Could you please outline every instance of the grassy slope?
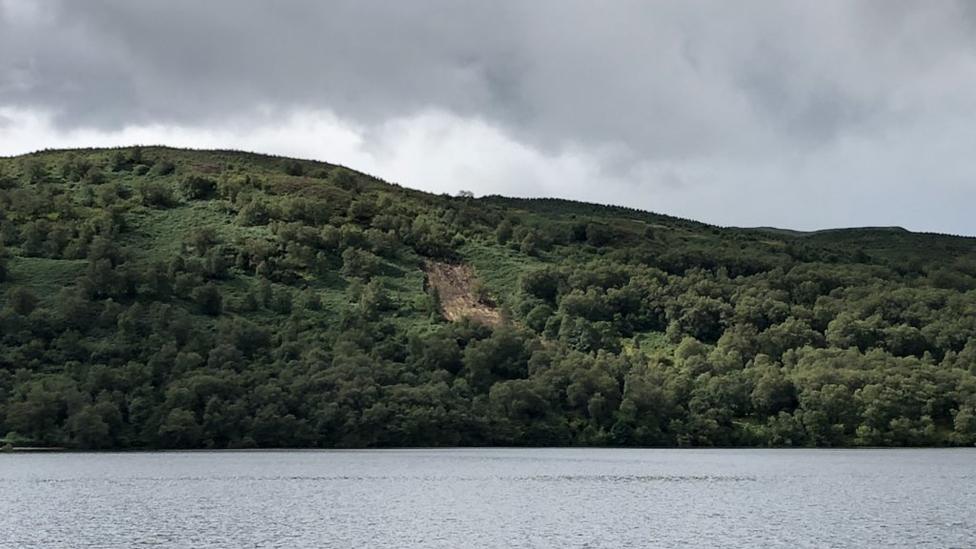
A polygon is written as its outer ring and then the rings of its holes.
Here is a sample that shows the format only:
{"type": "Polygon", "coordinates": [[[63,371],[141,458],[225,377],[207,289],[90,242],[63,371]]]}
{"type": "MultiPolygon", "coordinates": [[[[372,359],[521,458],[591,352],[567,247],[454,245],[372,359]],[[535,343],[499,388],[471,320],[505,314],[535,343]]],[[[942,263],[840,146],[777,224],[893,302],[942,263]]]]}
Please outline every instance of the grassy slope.
{"type": "MultiPolygon", "coordinates": [[[[796,243],[834,251],[842,257],[861,250],[873,261],[923,262],[946,261],[976,253],[976,238],[926,233],[914,233],[898,228],[857,228],[804,232],[773,228],[721,228],[689,220],[623,207],[597,205],[557,199],[520,199],[490,196],[474,200],[473,207],[498,209],[506,216],[534,226],[588,222],[603,223],[636,242],[643,238],[645,229],[666,235],[667,248],[688,251],[730,247],[766,254],[777,254],[796,243]]],[[[178,252],[185,238],[196,228],[211,227],[223,240],[272,238],[268,226],[244,227],[235,222],[235,214],[219,201],[185,202],[168,209],[137,207],[126,215],[131,228],[120,242],[141,261],[164,260],[178,252]]],[[[140,182],[148,179],[170,186],[189,174],[217,177],[251,176],[268,178],[277,193],[302,197],[344,192],[325,179],[282,175],[282,157],[235,151],[203,151],[144,146],[143,153],[147,158],[163,156],[176,162],[176,172],[166,176],[107,173],[108,180],[134,192],[140,182]]],[[[540,264],[592,260],[595,252],[559,247],[535,257],[484,239],[470,241],[458,250],[475,269],[487,288],[503,302],[512,295],[520,272],[540,264]]],[[[59,288],[69,284],[85,268],[84,260],[57,260],[25,256],[11,248],[10,281],[34,289],[39,295],[51,297],[59,288]]],[[[389,265],[388,283],[396,290],[400,303],[413,303],[421,298],[422,274],[414,260],[389,265]]],[[[95,163],[108,163],[114,149],[86,149],[73,151],[51,150],[31,154],[52,172],[70,155],[83,155],[95,163]]],[[[428,203],[446,198],[404,188],[367,176],[366,192],[394,195],[395,199],[428,203]]],[[[310,276],[305,283],[319,294],[326,304],[340,300],[346,284],[339,276],[310,276]]],[[[20,176],[20,162],[24,157],[0,158],[0,174],[20,176]]],[[[333,164],[302,160],[306,175],[318,169],[326,174],[338,168],[333,164]]],[[[83,182],[65,184],[67,192],[81,190],[83,182]]],[[[247,286],[248,281],[235,280],[230,286],[247,286]]]]}

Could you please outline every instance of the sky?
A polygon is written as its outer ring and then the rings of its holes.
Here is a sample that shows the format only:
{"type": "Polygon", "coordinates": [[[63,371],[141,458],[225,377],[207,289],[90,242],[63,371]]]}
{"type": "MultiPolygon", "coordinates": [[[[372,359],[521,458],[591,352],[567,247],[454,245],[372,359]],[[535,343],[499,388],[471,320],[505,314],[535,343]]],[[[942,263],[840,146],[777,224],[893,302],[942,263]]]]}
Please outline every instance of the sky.
{"type": "Polygon", "coordinates": [[[723,225],[772,226],[805,230],[849,226],[900,226],[916,230],[976,236],[976,3],[961,1],[630,1],[596,2],[579,0],[471,1],[124,0],[0,0],[0,156],[49,148],[154,144],[200,148],[230,148],[324,160],[427,191],[563,198],[622,205],[723,225]]]}

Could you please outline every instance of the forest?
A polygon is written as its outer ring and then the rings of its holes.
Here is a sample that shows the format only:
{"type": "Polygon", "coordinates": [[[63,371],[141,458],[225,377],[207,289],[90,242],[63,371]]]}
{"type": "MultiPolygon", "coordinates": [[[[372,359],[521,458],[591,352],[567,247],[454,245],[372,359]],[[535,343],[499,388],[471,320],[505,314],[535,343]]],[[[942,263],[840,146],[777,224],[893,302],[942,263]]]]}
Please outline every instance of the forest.
{"type": "Polygon", "coordinates": [[[766,228],[725,228],[638,210],[549,199],[433,195],[398,186],[342,166],[241,152],[132,147],[113,149],[48,150],[0,161],[0,445],[83,449],[428,447],[433,446],[606,446],[705,447],[972,446],[976,441],[976,239],[882,227],[805,232],[766,228]]]}

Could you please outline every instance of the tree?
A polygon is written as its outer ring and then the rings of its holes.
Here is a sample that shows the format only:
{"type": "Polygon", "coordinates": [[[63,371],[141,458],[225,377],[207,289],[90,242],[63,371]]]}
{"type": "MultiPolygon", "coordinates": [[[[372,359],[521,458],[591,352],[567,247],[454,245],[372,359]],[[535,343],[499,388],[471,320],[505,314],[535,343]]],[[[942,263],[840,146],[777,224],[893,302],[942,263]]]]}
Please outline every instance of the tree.
{"type": "Polygon", "coordinates": [[[73,440],[79,447],[89,449],[99,449],[111,446],[110,427],[94,406],[86,406],[71,416],[67,423],[73,440]]]}
{"type": "Polygon", "coordinates": [[[544,331],[546,324],[553,313],[552,308],[546,304],[541,304],[534,307],[526,316],[525,321],[527,326],[537,333],[541,333],[544,331]]]}
{"type": "Polygon", "coordinates": [[[859,319],[853,313],[842,312],[829,324],[825,333],[827,343],[834,347],[845,348],[855,347],[863,351],[875,346],[881,337],[880,330],[880,318],[875,316],[868,319],[859,319]]]}
{"type": "Polygon", "coordinates": [[[271,217],[269,208],[266,203],[262,200],[255,198],[242,207],[238,213],[237,219],[239,224],[246,226],[254,226],[267,224],[271,217]]]}
{"type": "Polygon", "coordinates": [[[26,288],[18,286],[8,291],[6,296],[8,305],[14,312],[20,315],[27,315],[34,311],[40,301],[33,292],[26,288]]]}
{"type": "Polygon", "coordinates": [[[818,389],[806,389],[800,393],[799,401],[802,411],[802,421],[810,439],[816,445],[830,446],[843,445],[845,437],[853,432],[857,425],[851,392],[846,386],[835,384],[828,384],[818,389]]]}
{"type": "Polygon", "coordinates": [[[721,300],[692,293],[685,293],[667,310],[670,321],[667,332],[672,341],[680,340],[684,335],[689,335],[701,341],[708,342],[716,342],[724,331],[725,319],[731,315],[731,308],[728,304],[721,300]]]}
{"type": "Polygon", "coordinates": [[[542,250],[544,246],[544,241],[537,231],[528,231],[521,241],[519,248],[520,252],[527,255],[534,256],[538,255],[542,250]]]}
{"type": "Polygon", "coordinates": [[[461,367],[461,350],[456,340],[448,334],[443,332],[437,332],[421,338],[416,338],[412,343],[412,352],[415,361],[420,367],[431,370],[445,370],[453,374],[457,374],[461,367]]]}
{"type": "Polygon", "coordinates": [[[958,438],[958,442],[962,444],[969,445],[973,444],[976,439],[976,407],[970,406],[964,407],[957,411],[953,419],[953,424],[954,430],[958,438]]]}
{"type": "Polygon", "coordinates": [[[524,273],[520,279],[520,288],[522,292],[529,295],[548,302],[555,305],[560,283],[560,277],[557,271],[552,268],[545,268],[524,273]]]}
{"type": "Polygon", "coordinates": [[[512,379],[525,377],[528,372],[528,360],[529,356],[521,336],[514,329],[506,327],[500,327],[493,332],[492,336],[487,339],[470,343],[463,353],[463,363],[468,381],[472,386],[486,391],[497,379],[512,379]]]}
{"type": "Polygon", "coordinates": [[[302,176],[305,172],[304,167],[301,162],[294,160],[290,160],[285,162],[284,167],[284,171],[287,175],[296,176],[302,176]]]}
{"type": "Polygon", "coordinates": [[[588,244],[598,247],[604,246],[612,241],[613,235],[611,229],[606,225],[599,223],[590,223],[586,225],[586,240],[588,244]]]}
{"type": "Polygon", "coordinates": [[[180,190],[183,197],[189,200],[206,200],[212,198],[216,191],[217,187],[216,182],[208,178],[199,176],[188,176],[181,181],[179,185],[180,190]]]}
{"type": "Polygon", "coordinates": [[[388,292],[381,282],[377,280],[372,280],[364,286],[359,302],[361,310],[366,318],[375,320],[381,312],[389,310],[393,307],[393,302],[388,292]]]}
{"type": "Polygon", "coordinates": [[[157,176],[164,176],[169,175],[174,173],[176,169],[176,166],[174,162],[168,159],[164,159],[157,162],[152,168],[150,173],[157,176]]]}
{"type": "Polygon", "coordinates": [[[359,278],[368,280],[374,275],[378,273],[380,262],[379,258],[370,252],[357,248],[346,248],[342,254],[342,267],[341,272],[343,276],[359,278]]]}
{"type": "Polygon", "coordinates": [[[181,408],[175,408],[168,413],[158,429],[158,436],[161,446],[167,448],[195,448],[201,443],[202,430],[192,412],[181,408]]]}
{"type": "Polygon", "coordinates": [[[222,296],[218,288],[211,282],[193,289],[191,294],[191,298],[197,305],[201,313],[212,316],[217,316],[221,314],[223,306],[223,301],[222,296]]]}
{"type": "Polygon", "coordinates": [[[366,198],[351,201],[347,213],[350,218],[362,223],[368,222],[376,213],[377,209],[374,201],[366,198]]]}
{"type": "Polygon", "coordinates": [[[330,181],[340,188],[349,191],[358,191],[359,187],[358,178],[350,170],[340,167],[335,169],[330,173],[329,178],[330,181]]]}
{"type": "Polygon", "coordinates": [[[783,375],[781,368],[777,365],[766,362],[764,366],[758,369],[762,372],[754,383],[754,387],[750,395],[752,405],[758,413],[768,416],[773,416],[782,411],[790,412],[796,407],[797,401],[795,386],[783,375]]]}
{"type": "Polygon", "coordinates": [[[170,208],[176,205],[177,202],[169,188],[165,185],[158,182],[151,181],[145,182],[137,189],[141,197],[143,205],[156,208],[170,208]]]}
{"type": "Polygon", "coordinates": [[[420,215],[412,222],[407,241],[419,254],[431,257],[450,258],[454,256],[454,252],[452,248],[452,234],[444,223],[430,215],[420,215]]]}
{"type": "Polygon", "coordinates": [[[28,184],[35,184],[44,183],[48,177],[48,172],[47,167],[43,162],[38,159],[32,158],[27,158],[22,163],[22,170],[28,184]]]}
{"type": "Polygon", "coordinates": [[[499,244],[505,244],[512,238],[513,232],[513,226],[511,221],[507,219],[503,219],[497,226],[495,233],[496,239],[499,244]]]}

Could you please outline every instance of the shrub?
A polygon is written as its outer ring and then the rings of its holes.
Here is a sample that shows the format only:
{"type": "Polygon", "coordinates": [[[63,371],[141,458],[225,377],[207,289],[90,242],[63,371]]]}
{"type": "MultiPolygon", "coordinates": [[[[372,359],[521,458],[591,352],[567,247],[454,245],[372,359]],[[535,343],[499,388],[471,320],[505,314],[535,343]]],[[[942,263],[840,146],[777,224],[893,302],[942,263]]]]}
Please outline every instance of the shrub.
{"type": "Polygon", "coordinates": [[[36,295],[27,288],[20,287],[16,287],[7,292],[7,302],[9,307],[16,313],[20,315],[26,315],[30,313],[36,308],[39,301],[36,295]]]}
{"type": "Polygon", "coordinates": [[[172,161],[168,160],[162,160],[153,166],[151,173],[158,176],[164,176],[169,175],[175,172],[176,166],[172,161]]]}
{"type": "Polygon", "coordinates": [[[357,178],[350,170],[343,168],[338,168],[333,170],[330,176],[330,180],[336,185],[344,190],[353,191],[359,191],[359,186],[357,178]]]}
{"type": "Polygon", "coordinates": [[[47,181],[48,175],[47,167],[40,161],[34,158],[30,158],[23,161],[22,165],[22,169],[27,182],[31,184],[37,184],[47,181]]]}
{"type": "Polygon", "coordinates": [[[253,199],[239,211],[237,220],[239,224],[246,226],[254,226],[267,224],[271,217],[269,208],[264,201],[257,199],[253,199]]]}
{"type": "Polygon", "coordinates": [[[152,182],[145,182],[138,189],[143,205],[150,207],[161,208],[167,208],[175,206],[177,202],[173,194],[168,187],[160,183],[152,182]]]}
{"type": "Polygon", "coordinates": [[[189,200],[204,200],[212,198],[217,190],[217,186],[216,182],[208,178],[199,176],[190,176],[183,179],[179,185],[180,191],[183,197],[189,200]]]}
{"type": "Polygon", "coordinates": [[[99,185],[105,183],[106,177],[100,168],[91,165],[86,171],[82,179],[82,182],[88,185],[99,185]]]}
{"type": "Polygon", "coordinates": [[[296,176],[300,176],[304,175],[304,168],[300,161],[292,160],[285,162],[284,167],[284,171],[287,175],[296,176]]]}
{"type": "Polygon", "coordinates": [[[342,276],[368,279],[378,272],[380,262],[378,257],[367,251],[357,248],[347,248],[342,254],[342,276]]]}
{"type": "Polygon", "coordinates": [[[496,239],[499,244],[505,244],[513,237],[513,225],[507,218],[498,224],[495,233],[496,239]]]}
{"type": "Polygon", "coordinates": [[[590,245],[598,247],[603,246],[611,242],[613,235],[611,229],[603,224],[591,223],[586,226],[586,240],[590,245]]]}
{"type": "Polygon", "coordinates": [[[203,314],[214,316],[220,315],[222,311],[222,296],[219,290],[215,285],[209,283],[195,288],[191,293],[191,297],[203,314]]]}

